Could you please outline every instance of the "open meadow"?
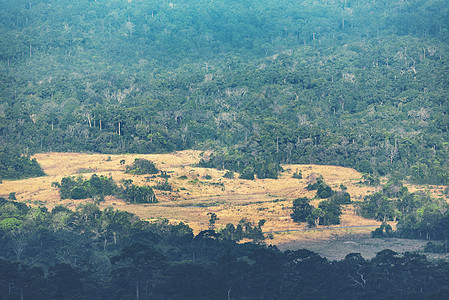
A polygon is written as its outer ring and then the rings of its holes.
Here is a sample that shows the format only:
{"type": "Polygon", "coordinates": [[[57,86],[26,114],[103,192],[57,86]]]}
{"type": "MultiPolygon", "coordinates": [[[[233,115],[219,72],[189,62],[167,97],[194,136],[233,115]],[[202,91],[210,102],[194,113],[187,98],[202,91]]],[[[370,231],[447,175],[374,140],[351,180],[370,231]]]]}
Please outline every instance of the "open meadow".
{"type": "MultiPolygon", "coordinates": [[[[333,166],[309,165],[282,165],[284,170],[278,179],[264,179],[246,180],[238,179],[238,173],[233,180],[224,178],[225,170],[201,168],[195,166],[203,156],[209,155],[200,151],[189,150],[168,154],[134,154],[118,155],[75,153],[41,153],[34,156],[43,168],[47,176],[13,181],[4,181],[0,186],[0,196],[7,198],[10,192],[15,192],[17,200],[32,205],[43,205],[50,209],[57,205],[63,205],[73,209],[78,205],[92,200],[81,200],[61,199],[58,188],[52,187],[52,182],[60,182],[64,176],[82,176],[88,179],[93,174],[111,177],[117,182],[123,179],[132,179],[134,184],[153,186],[164,179],[154,176],[124,174],[125,168],[137,158],[152,160],[159,170],[165,171],[169,175],[168,182],[172,187],[172,191],[154,191],[159,202],[154,204],[130,204],[120,199],[108,196],[100,205],[102,209],[109,206],[134,213],[144,220],[168,219],[172,223],[184,222],[194,229],[195,233],[208,228],[209,213],[216,213],[219,219],[216,223],[216,229],[229,223],[237,224],[241,218],[245,218],[256,223],[262,219],[266,220],[263,231],[272,234],[272,239],[266,242],[286,248],[311,246],[315,241],[324,241],[324,245],[337,238],[360,237],[367,237],[374,228],[381,224],[377,221],[365,219],[357,215],[352,205],[345,205],[339,228],[327,228],[319,225],[318,230],[308,230],[305,224],[294,223],[290,217],[292,200],[299,197],[315,198],[315,192],[306,190],[309,175],[313,173],[320,174],[324,177],[325,182],[335,190],[339,190],[340,184],[345,185],[352,199],[363,201],[363,197],[376,191],[375,188],[360,184],[362,175],[353,169],[333,166]],[[296,179],[291,176],[297,171],[301,171],[304,179],[296,179]]],[[[441,197],[439,187],[434,187],[430,191],[441,197]]],[[[313,200],[312,204],[317,205],[320,200],[313,200]]],[[[422,243],[417,243],[416,248],[422,247],[422,243]]],[[[355,244],[349,241],[346,246],[355,244]]],[[[421,187],[410,187],[415,190],[421,187]]]]}

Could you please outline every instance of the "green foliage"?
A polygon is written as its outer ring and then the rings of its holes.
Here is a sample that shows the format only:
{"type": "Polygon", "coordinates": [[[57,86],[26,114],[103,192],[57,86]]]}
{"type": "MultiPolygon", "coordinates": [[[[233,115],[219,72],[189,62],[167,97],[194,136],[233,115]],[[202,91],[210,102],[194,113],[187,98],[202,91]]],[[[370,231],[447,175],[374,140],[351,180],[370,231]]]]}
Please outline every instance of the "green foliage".
{"type": "Polygon", "coordinates": [[[292,177],[298,179],[300,179],[304,178],[302,176],[302,172],[301,170],[297,170],[293,173],[292,177]]]}
{"type": "Polygon", "coordinates": [[[235,175],[234,177],[234,172],[232,171],[228,171],[222,176],[225,178],[230,179],[234,179],[235,175]]]}
{"type": "Polygon", "coordinates": [[[365,196],[364,200],[360,205],[361,211],[361,215],[366,218],[374,219],[380,221],[395,221],[395,216],[394,205],[393,201],[388,199],[383,193],[377,192],[369,196],[365,196]]]}
{"type": "MultiPolygon", "coordinates": [[[[34,299],[78,299],[87,298],[130,299],[138,297],[145,299],[217,299],[231,297],[240,299],[260,298],[260,291],[264,292],[263,297],[273,299],[306,298],[338,299],[365,298],[369,299],[388,298],[422,298],[443,299],[446,295],[445,284],[449,267],[445,262],[431,263],[425,256],[408,252],[401,254],[388,250],[380,251],[372,260],[366,260],[358,253],[348,254],[344,260],[330,261],[309,250],[279,251],[276,247],[253,243],[235,243],[245,237],[260,242],[263,237],[261,228],[265,222],[261,219],[257,225],[242,218],[236,227],[230,223],[217,235],[214,231],[206,230],[195,236],[185,223],[171,224],[166,219],[151,223],[139,220],[135,215],[110,208],[103,210],[91,203],[78,206],[74,212],[61,206],[56,207],[50,212],[44,209],[17,206],[17,203],[1,199],[0,207],[16,207],[16,217],[4,217],[12,211],[0,210],[1,237],[0,250],[0,288],[9,298],[16,299],[30,295],[34,299]]],[[[441,252],[446,250],[445,243],[425,246],[428,251],[441,252]]]]}
{"type": "Polygon", "coordinates": [[[209,212],[208,215],[210,216],[209,221],[209,230],[214,230],[215,228],[216,221],[219,220],[218,216],[214,213],[209,212]]]}
{"type": "Polygon", "coordinates": [[[446,242],[442,244],[440,243],[428,242],[424,247],[424,252],[427,253],[448,253],[448,251],[447,242],[446,242]]]}
{"type": "Polygon", "coordinates": [[[340,205],[350,204],[351,203],[351,199],[350,194],[346,192],[340,191],[341,192],[336,192],[332,195],[331,200],[332,201],[340,205]]]}
{"type": "Polygon", "coordinates": [[[331,198],[333,199],[323,201],[319,203],[318,209],[309,204],[310,200],[306,198],[298,198],[293,201],[293,211],[291,215],[293,221],[298,222],[307,222],[310,227],[315,227],[319,225],[333,225],[340,224],[340,218],[342,213],[341,209],[341,205],[346,203],[340,203],[340,198],[336,197],[331,198]]]}
{"type": "Polygon", "coordinates": [[[155,186],[152,187],[155,189],[165,191],[172,191],[172,187],[171,185],[168,181],[168,179],[164,179],[166,180],[162,182],[158,182],[155,186]]]}
{"type": "Polygon", "coordinates": [[[334,193],[331,187],[327,185],[324,183],[323,183],[319,185],[317,189],[316,196],[321,199],[330,198],[333,194],[334,193]]]}
{"type": "Polygon", "coordinates": [[[314,180],[310,180],[313,182],[309,182],[309,183],[306,187],[307,190],[317,190],[316,194],[317,198],[322,199],[330,198],[334,193],[334,192],[330,186],[329,186],[325,183],[322,175],[318,175],[318,177],[314,180]]]}
{"type": "MultiPolygon", "coordinates": [[[[68,4],[65,0],[45,4],[17,1],[2,5],[0,31],[1,39],[9,42],[0,45],[0,132],[4,153],[16,148],[15,156],[42,151],[84,151],[106,153],[156,153],[187,149],[215,150],[209,166],[241,173],[249,166],[258,178],[277,178],[283,163],[329,164],[355,168],[375,179],[387,175],[420,183],[448,184],[449,180],[448,143],[449,129],[447,79],[446,73],[449,33],[446,8],[442,1],[425,1],[359,2],[317,1],[295,5],[285,0],[244,3],[224,1],[204,3],[198,0],[174,4],[133,1],[80,1],[68,4]]],[[[36,176],[37,170],[25,172],[1,157],[0,178],[36,176]]]]}
{"type": "MultiPolygon", "coordinates": [[[[137,186],[132,184],[132,180],[126,180],[122,182],[123,187],[119,188],[111,177],[100,176],[93,174],[89,180],[86,180],[82,177],[64,177],[59,185],[61,198],[64,199],[87,199],[85,198],[102,199],[108,195],[114,195],[131,203],[156,203],[157,201],[152,188],[147,186],[137,186]]],[[[165,183],[160,183],[159,188],[165,190],[171,190],[171,186],[166,179],[165,183]]]]}
{"type": "Polygon", "coordinates": [[[320,202],[320,203],[318,207],[322,212],[322,216],[320,216],[319,221],[319,225],[335,225],[340,224],[340,218],[342,213],[341,208],[341,206],[337,203],[331,200],[327,200],[320,202]]]}
{"type": "Polygon", "coordinates": [[[155,174],[159,173],[159,170],[158,170],[153,162],[145,159],[137,159],[137,157],[131,166],[126,166],[126,170],[125,173],[127,173],[137,175],[151,174],[155,174]]]}
{"type": "Polygon", "coordinates": [[[156,203],[158,202],[156,197],[152,188],[148,186],[138,186],[131,184],[127,184],[129,185],[125,185],[124,189],[122,191],[123,198],[127,201],[131,203],[156,203]]]}
{"type": "Polygon", "coordinates": [[[306,220],[309,226],[311,227],[315,227],[319,225],[321,220],[322,219],[324,215],[324,211],[320,208],[319,207],[317,208],[313,208],[309,215],[307,216],[306,220]]]}
{"type": "MultiPolygon", "coordinates": [[[[59,1],[2,1],[0,15],[0,62],[0,179],[10,179],[43,175],[39,167],[26,155],[40,151],[120,153],[156,153],[187,149],[216,150],[209,160],[201,164],[240,173],[245,178],[277,178],[281,164],[329,164],[355,168],[366,174],[365,184],[378,185],[379,175],[420,183],[449,185],[448,48],[449,37],[448,8],[446,1],[298,1],[181,1],[172,3],[136,0],[130,1],[59,1]]],[[[1,222],[11,224],[0,238],[0,289],[7,299],[72,299],[95,298],[120,299],[255,299],[332,299],[444,299],[447,295],[448,266],[444,263],[433,264],[417,254],[382,251],[372,260],[364,260],[360,255],[350,254],[343,261],[331,262],[308,250],[280,252],[274,248],[235,244],[210,232],[194,238],[187,228],[162,221],[151,224],[126,213],[111,210],[101,211],[93,205],[80,206],[74,213],[59,207],[50,213],[0,199],[1,222]]],[[[448,239],[447,204],[419,193],[409,193],[394,183],[379,195],[373,195],[360,210],[365,214],[381,220],[398,218],[398,235],[426,239],[448,239]]],[[[339,201],[331,198],[310,213],[306,219],[315,225],[337,219],[339,201]]],[[[72,191],[94,193],[90,180],[71,178],[61,185],[61,193],[69,198],[72,191]]],[[[245,234],[247,222],[228,227],[236,238],[245,234]]],[[[129,195],[145,195],[130,182],[120,192],[129,188],[129,195]]]]}
{"type": "Polygon", "coordinates": [[[308,198],[302,197],[304,198],[298,198],[294,200],[293,201],[292,211],[293,209],[291,216],[294,222],[305,222],[307,221],[307,217],[312,213],[313,208],[314,207],[309,204],[310,200],[308,198]]]}
{"type": "Polygon", "coordinates": [[[246,218],[242,218],[239,222],[237,226],[235,226],[231,223],[229,223],[223,228],[218,231],[220,238],[224,240],[235,241],[237,242],[243,239],[249,239],[255,241],[253,242],[257,242],[264,241],[265,237],[262,231],[262,228],[266,221],[263,219],[258,221],[258,224],[256,225],[251,221],[247,220],[246,218]]]}
{"type": "Polygon", "coordinates": [[[254,169],[251,167],[246,167],[240,175],[239,179],[254,180],[255,178],[254,173],[254,169]]]}
{"type": "Polygon", "coordinates": [[[34,158],[32,159],[28,156],[19,155],[15,152],[5,149],[0,149],[0,179],[22,179],[32,177],[37,177],[44,176],[45,174],[38,162],[34,158]]]}
{"type": "Polygon", "coordinates": [[[449,207],[447,203],[441,199],[436,199],[423,192],[410,193],[400,182],[389,182],[383,187],[382,192],[378,192],[366,197],[363,202],[358,203],[359,213],[366,218],[372,218],[384,222],[383,226],[375,230],[372,234],[379,237],[386,236],[391,236],[392,232],[385,221],[398,221],[395,236],[407,238],[426,239],[438,239],[449,240],[449,232],[447,229],[449,225],[449,207]]]}
{"type": "Polygon", "coordinates": [[[59,187],[60,193],[62,199],[80,199],[93,198],[97,196],[102,197],[109,195],[113,195],[117,193],[117,186],[112,178],[101,175],[100,176],[93,174],[89,180],[85,180],[84,178],[80,176],[76,178],[72,177],[66,177],[62,178],[61,183],[57,185],[52,183],[52,186],[59,187]]]}
{"type": "Polygon", "coordinates": [[[327,186],[324,181],[323,175],[319,174],[312,173],[309,177],[309,182],[307,186],[306,187],[307,190],[316,190],[322,185],[327,186]]]}
{"type": "Polygon", "coordinates": [[[73,199],[77,200],[80,199],[85,199],[90,197],[91,196],[86,187],[82,186],[75,186],[70,192],[70,198],[73,199]]]}
{"type": "Polygon", "coordinates": [[[392,228],[388,223],[384,222],[380,227],[371,232],[372,237],[375,238],[388,238],[393,237],[394,233],[392,228]]]}
{"type": "Polygon", "coordinates": [[[359,182],[361,183],[370,186],[376,186],[380,184],[380,182],[379,178],[374,176],[370,174],[364,174],[362,175],[363,181],[359,182]]]}
{"type": "Polygon", "coordinates": [[[7,231],[17,230],[23,226],[23,222],[15,218],[6,218],[0,221],[0,230],[7,231]]]}

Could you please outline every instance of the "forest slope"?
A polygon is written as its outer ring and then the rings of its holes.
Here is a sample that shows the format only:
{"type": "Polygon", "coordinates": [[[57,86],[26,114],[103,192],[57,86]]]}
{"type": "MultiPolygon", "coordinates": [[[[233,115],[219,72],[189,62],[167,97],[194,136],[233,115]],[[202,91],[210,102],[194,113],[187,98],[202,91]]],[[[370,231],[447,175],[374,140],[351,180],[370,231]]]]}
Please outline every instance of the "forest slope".
{"type": "Polygon", "coordinates": [[[15,149],[24,154],[51,151],[66,152],[89,151],[104,153],[158,153],[189,149],[222,150],[208,165],[256,174],[260,178],[277,178],[281,164],[299,163],[346,166],[377,176],[389,175],[419,183],[449,184],[449,136],[448,96],[449,22],[447,1],[300,1],[294,4],[289,1],[181,1],[153,3],[146,1],[36,1],[1,1],[0,43],[0,122],[1,152],[15,149]]]}

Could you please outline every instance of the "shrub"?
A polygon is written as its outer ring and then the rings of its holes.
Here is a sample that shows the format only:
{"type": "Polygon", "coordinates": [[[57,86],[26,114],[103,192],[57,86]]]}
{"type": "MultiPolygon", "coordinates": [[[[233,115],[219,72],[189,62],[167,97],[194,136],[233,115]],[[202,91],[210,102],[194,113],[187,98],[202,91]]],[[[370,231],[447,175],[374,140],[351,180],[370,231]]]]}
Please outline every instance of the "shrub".
{"type": "Polygon", "coordinates": [[[125,173],[127,173],[137,175],[151,174],[155,174],[159,173],[159,170],[158,170],[153,162],[145,159],[139,159],[137,157],[131,166],[126,166],[126,170],[125,173]]]}
{"type": "Polygon", "coordinates": [[[296,179],[300,179],[304,178],[302,176],[302,171],[297,169],[293,175],[292,177],[296,179]]]}

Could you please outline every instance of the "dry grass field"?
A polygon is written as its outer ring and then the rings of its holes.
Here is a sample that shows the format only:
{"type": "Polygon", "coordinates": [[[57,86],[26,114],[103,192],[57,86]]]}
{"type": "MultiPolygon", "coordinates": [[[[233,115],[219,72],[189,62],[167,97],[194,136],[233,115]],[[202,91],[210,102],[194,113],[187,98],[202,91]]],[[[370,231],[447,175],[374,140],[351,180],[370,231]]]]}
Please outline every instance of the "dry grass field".
{"type": "MultiPolygon", "coordinates": [[[[267,242],[279,245],[298,241],[331,240],[338,236],[346,237],[356,230],[358,235],[367,236],[380,222],[364,219],[356,215],[351,205],[345,206],[340,226],[373,226],[355,229],[324,229],[308,231],[297,231],[305,229],[305,225],[293,223],[290,217],[292,200],[298,197],[314,197],[315,191],[306,191],[307,178],[311,173],[321,174],[326,182],[336,191],[344,183],[353,200],[362,200],[365,195],[375,192],[375,188],[360,185],[361,174],[353,169],[333,166],[307,165],[283,165],[284,170],[279,179],[257,179],[252,181],[238,179],[238,173],[235,179],[224,179],[225,171],[195,167],[202,156],[207,154],[199,151],[189,150],[170,154],[153,154],[143,155],[137,154],[117,155],[74,153],[44,153],[34,155],[48,176],[15,181],[4,181],[0,186],[0,196],[7,197],[9,193],[16,192],[17,200],[33,205],[46,205],[49,209],[61,204],[73,209],[80,203],[93,200],[61,200],[58,189],[51,186],[52,182],[60,181],[64,176],[83,176],[89,179],[92,174],[111,176],[117,183],[122,179],[132,179],[135,184],[153,186],[163,178],[151,178],[147,175],[132,175],[124,173],[125,166],[131,164],[135,158],[143,158],[153,161],[159,169],[167,172],[170,177],[168,181],[173,188],[172,192],[155,191],[159,204],[130,204],[113,197],[107,197],[101,207],[111,206],[134,213],[145,220],[155,220],[165,218],[174,223],[182,221],[188,224],[197,232],[208,227],[209,211],[218,215],[217,228],[229,223],[237,224],[242,217],[257,223],[261,218],[266,220],[264,231],[273,233],[273,239],[267,242]],[[302,171],[303,179],[296,179],[291,176],[297,169],[302,171]],[[120,164],[123,159],[126,164],[120,164]],[[280,233],[274,231],[289,231],[280,233]]],[[[440,187],[431,187],[431,191],[438,195],[440,191],[440,187]]],[[[319,200],[314,200],[315,206],[319,200]]]]}

